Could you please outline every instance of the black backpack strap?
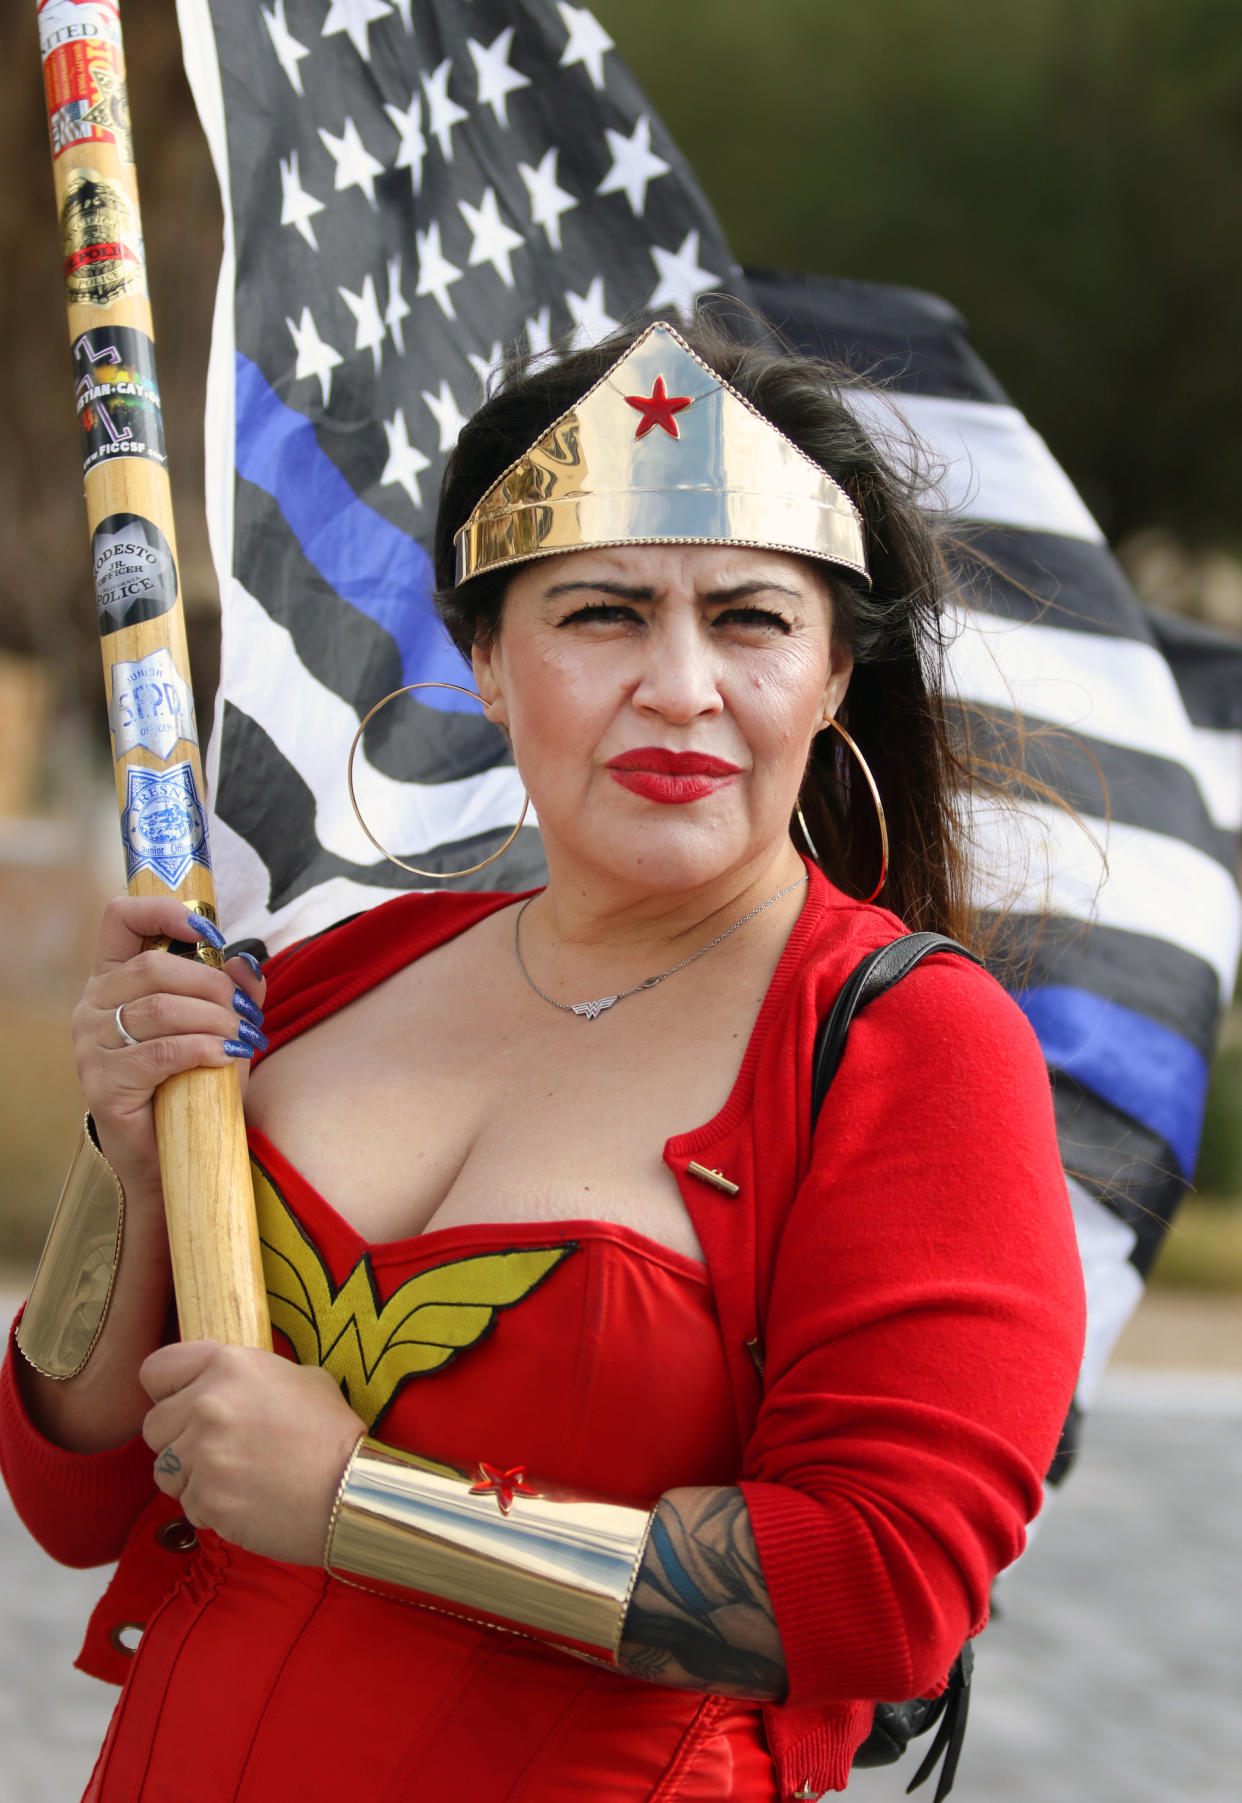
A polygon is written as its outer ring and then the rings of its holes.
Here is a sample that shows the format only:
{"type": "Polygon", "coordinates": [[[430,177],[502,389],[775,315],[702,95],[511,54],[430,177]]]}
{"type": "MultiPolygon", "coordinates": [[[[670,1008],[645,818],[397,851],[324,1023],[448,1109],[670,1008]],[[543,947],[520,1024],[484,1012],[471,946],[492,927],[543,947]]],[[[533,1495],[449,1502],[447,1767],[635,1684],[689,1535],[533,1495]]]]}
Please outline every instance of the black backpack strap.
{"type": "Polygon", "coordinates": [[[974,1658],[973,1646],[969,1639],[963,1646],[953,1668],[942,1700],[944,1704],[936,1734],[926,1755],[906,1789],[908,1795],[925,1783],[943,1755],[943,1763],[933,1803],[944,1803],[953,1787],[967,1726],[974,1658]]]}
{"type": "Polygon", "coordinates": [[[962,956],[979,965],[983,961],[951,937],[933,932],[917,932],[902,937],[866,956],[847,980],[817,1035],[812,1074],[812,1126],[817,1121],[827,1090],[836,1073],[843,1055],[850,1025],[858,1011],[902,979],[926,957],[940,951],[962,956]]]}
{"type": "MultiPolygon", "coordinates": [[[[925,1782],[943,1757],[934,1803],[943,1803],[952,1788],[966,1726],[973,1650],[968,1641],[954,1666],[946,1689],[939,1698],[901,1704],[877,1704],[869,1737],[856,1751],[854,1763],[864,1767],[891,1763],[901,1756],[912,1738],[939,1723],[932,1745],[907,1789],[911,1792],[925,1782]]],[[[940,952],[958,955],[980,965],[983,961],[949,936],[930,931],[905,935],[865,957],[847,979],[817,1034],[812,1076],[812,1127],[817,1121],[826,1093],[840,1065],[851,1023],[860,1009],[898,982],[928,956],[940,952]]]]}

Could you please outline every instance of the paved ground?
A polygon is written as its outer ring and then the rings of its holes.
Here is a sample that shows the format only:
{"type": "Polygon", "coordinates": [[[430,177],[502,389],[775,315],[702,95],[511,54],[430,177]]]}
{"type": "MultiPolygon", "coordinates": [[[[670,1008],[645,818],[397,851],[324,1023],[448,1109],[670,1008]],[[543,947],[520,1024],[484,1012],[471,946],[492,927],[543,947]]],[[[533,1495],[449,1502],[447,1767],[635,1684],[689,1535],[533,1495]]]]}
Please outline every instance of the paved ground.
{"type": "MultiPolygon", "coordinates": [[[[1081,1465],[1050,1512],[1026,1561],[1002,1586],[1002,1612],[980,1644],[970,1733],[954,1798],[963,1803],[1236,1803],[1242,1764],[1242,1715],[1236,1690],[1242,1666],[1242,1520],[1242,1378],[1222,1356],[1216,1372],[1179,1371],[1135,1363],[1112,1374],[1091,1420],[1081,1465]]],[[[0,1499],[0,1803],[75,1803],[89,1770],[115,1693],[69,1669],[87,1612],[101,1588],[100,1574],[65,1572],[38,1553],[0,1499]]],[[[914,1766],[857,1775],[848,1793],[860,1803],[896,1803],[914,1766]]],[[[1139,1356],[1151,1341],[1130,1339],[1139,1356]]]]}

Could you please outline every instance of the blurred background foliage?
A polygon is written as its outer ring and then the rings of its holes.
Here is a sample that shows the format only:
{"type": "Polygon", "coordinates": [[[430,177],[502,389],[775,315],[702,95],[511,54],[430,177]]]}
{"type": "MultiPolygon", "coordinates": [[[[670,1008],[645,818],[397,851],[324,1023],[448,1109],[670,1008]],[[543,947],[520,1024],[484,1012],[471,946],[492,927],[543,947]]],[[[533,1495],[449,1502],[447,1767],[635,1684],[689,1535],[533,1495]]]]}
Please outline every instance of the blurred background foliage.
{"type": "MultiPolygon", "coordinates": [[[[796,0],[597,0],[595,9],[698,173],[742,261],[927,288],[963,310],[985,359],[1067,468],[1109,534],[1145,600],[1242,630],[1242,366],[1237,343],[1242,270],[1242,28],[1238,0],[875,0],[865,7],[796,0]]],[[[88,962],[100,895],[122,886],[90,581],[33,0],[0,6],[1,330],[8,354],[0,489],[0,989],[13,1050],[0,1064],[0,1252],[26,1259],[37,1246],[75,1128],[76,1090],[62,1022],[88,962]]],[[[123,0],[135,138],[198,709],[208,719],[215,682],[217,597],[203,518],[201,409],[221,235],[216,185],[182,72],[173,0],[123,0]]],[[[1176,1282],[1241,1285],[1242,1029],[1234,1016],[1214,1081],[1200,1182],[1217,1197],[1184,1209],[1160,1267],[1176,1282]]]]}
{"type": "Polygon", "coordinates": [[[1242,361],[1238,354],[1238,299],[1242,260],[1242,23],[1237,0],[879,0],[853,7],[808,0],[598,0],[595,8],[704,183],[741,260],[922,287],[948,298],[966,314],[983,357],[1052,445],[1113,541],[1142,528],[1166,527],[1188,541],[1242,549],[1237,495],[1242,491],[1242,361]]]}

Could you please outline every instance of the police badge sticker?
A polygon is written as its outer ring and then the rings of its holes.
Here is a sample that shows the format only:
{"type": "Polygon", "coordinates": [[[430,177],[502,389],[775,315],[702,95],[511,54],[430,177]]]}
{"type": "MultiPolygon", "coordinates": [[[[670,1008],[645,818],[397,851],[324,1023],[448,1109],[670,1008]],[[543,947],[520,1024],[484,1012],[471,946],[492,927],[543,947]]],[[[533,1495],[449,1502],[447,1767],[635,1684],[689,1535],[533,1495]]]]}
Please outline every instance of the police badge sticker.
{"type": "Polygon", "coordinates": [[[84,474],[105,461],[140,455],[165,467],[167,461],[153,340],[145,333],[131,327],[93,327],[78,336],[72,347],[77,415],[80,427],[84,474]]]}
{"type": "Polygon", "coordinates": [[[60,215],[61,242],[68,304],[106,308],[128,296],[146,296],[144,248],[136,213],[122,187],[90,166],[75,169],[69,176],[60,215]]]}
{"type": "Polygon", "coordinates": [[[178,589],[176,568],[171,546],[153,521],[134,513],[120,512],[102,519],[92,535],[92,555],[99,628],[102,636],[163,616],[175,605],[178,589]]]}
{"type": "Polygon", "coordinates": [[[112,664],[109,721],[114,740],[114,755],[117,760],[139,745],[166,761],[181,740],[197,744],[192,701],[188,684],[180,675],[166,646],[139,660],[112,664]]]}
{"type": "Polygon", "coordinates": [[[41,0],[38,19],[52,153],[55,159],[76,144],[112,144],[123,163],[133,163],[133,155],[119,13],[113,0],[41,0]]]}
{"type": "Polygon", "coordinates": [[[173,891],[179,887],[196,863],[211,869],[207,847],[205,810],[198,794],[191,763],[184,762],[162,772],[131,765],[126,771],[127,800],[120,819],[128,881],[142,870],[150,870],[173,891]]]}

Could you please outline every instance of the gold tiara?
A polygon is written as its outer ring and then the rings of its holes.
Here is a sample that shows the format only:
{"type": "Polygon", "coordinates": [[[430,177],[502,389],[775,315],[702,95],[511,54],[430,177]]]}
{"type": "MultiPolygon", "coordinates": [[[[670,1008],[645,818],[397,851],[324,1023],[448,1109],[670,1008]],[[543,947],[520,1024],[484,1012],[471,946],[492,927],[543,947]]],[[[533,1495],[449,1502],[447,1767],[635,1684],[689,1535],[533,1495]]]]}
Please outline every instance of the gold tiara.
{"type": "Polygon", "coordinates": [[[648,328],[592,388],[507,469],[482,498],[455,537],[457,582],[529,559],[590,547],[635,543],[733,543],[806,555],[868,575],[860,514],[840,485],[704,362],[672,327],[659,322],[648,328]]]}

